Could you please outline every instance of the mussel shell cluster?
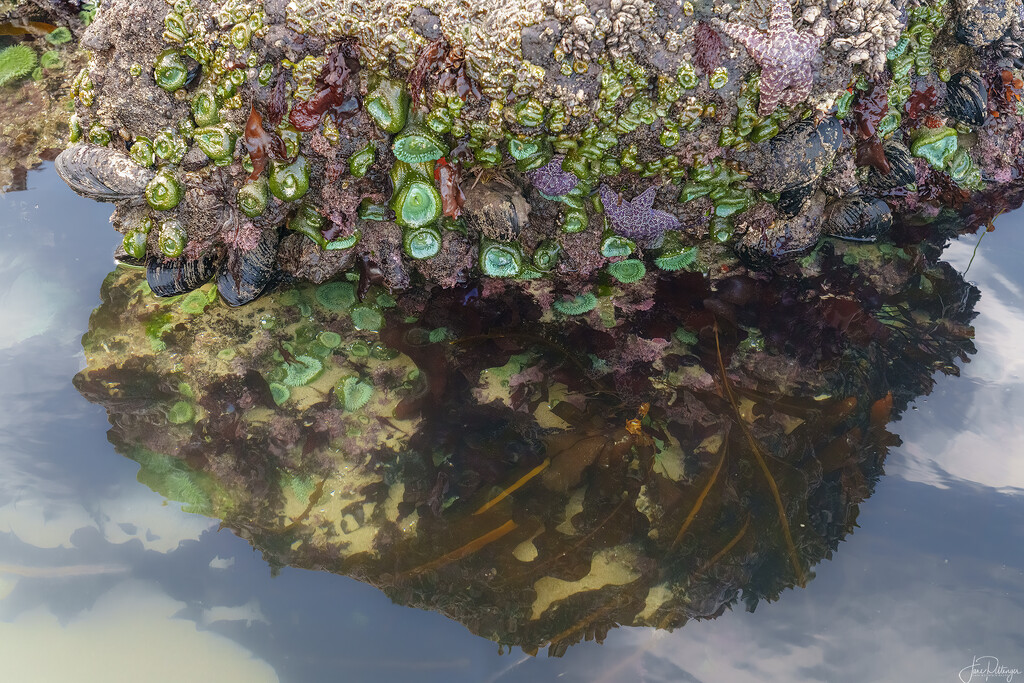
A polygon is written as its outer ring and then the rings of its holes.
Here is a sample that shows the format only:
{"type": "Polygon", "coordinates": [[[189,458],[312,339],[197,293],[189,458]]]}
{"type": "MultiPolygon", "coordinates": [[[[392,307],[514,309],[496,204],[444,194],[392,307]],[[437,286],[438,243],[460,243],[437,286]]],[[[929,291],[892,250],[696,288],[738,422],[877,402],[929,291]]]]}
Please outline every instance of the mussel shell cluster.
{"type": "Polygon", "coordinates": [[[1020,11],[1021,0],[956,0],[957,22],[955,34],[958,41],[974,48],[982,48],[990,45],[1001,38],[1010,28],[1015,14],[1020,11]]]}
{"type": "Polygon", "coordinates": [[[843,142],[842,122],[830,116],[816,125],[810,120],[797,122],[780,133],[769,142],[768,157],[770,161],[761,178],[761,188],[773,192],[785,192],[817,181],[832,162],[843,142]]]}
{"type": "Polygon", "coordinates": [[[972,126],[979,126],[983,125],[988,115],[988,96],[987,89],[980,75],[975,72],[961,72],[953,76],[947,84],[947,111],[952,118],[972,126]]]}
{"type": "Polygon", "coordinates": [[[890,169],[889,174],[882,174],[876,169],[872,167],[868,176],[869,183],[874,187],[882,189],[890,189],[911,184],[917,182],[917,173],[911,152],[906,146],[896,140],[889,140],[884,143],[883,150],[890,169]]]}
{"type": "Polygon", "coordinates": [[[274,230],[264,230],[257,245],[252,249],[247,251],[237,250],[230,252],[217,280],[217,288],[223,299],[231,306],[240,306],[255,300],[266,288],[276,271],[276,267],[279,238],[278,232],[274,230]]]}
{"type": "Polygon", "coordinates": [[[890,231],[893,220],[891,209],[882,199],[861,195],[849,195],[830,202],[826,207],[823,220],[823,232],[828,235],[844,239],[859,241],[873,241],[890,231]]]}

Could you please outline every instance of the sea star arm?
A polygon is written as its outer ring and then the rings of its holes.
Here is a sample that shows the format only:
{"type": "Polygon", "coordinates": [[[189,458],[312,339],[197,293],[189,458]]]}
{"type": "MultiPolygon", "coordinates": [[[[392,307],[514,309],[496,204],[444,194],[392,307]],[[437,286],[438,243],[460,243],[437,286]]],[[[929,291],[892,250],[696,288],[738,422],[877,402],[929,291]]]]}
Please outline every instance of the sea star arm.
{"type": "Polygon", "coordinates": [[[768,45],[765,35],[753,27],[741,24],[733,24],[727,23],[719,19],[715,19],[714,24],[723,32],[735,40],[743,44],[754,60],[760,62],[763,58],[768,45]]]}
{"type": "Polygon", "coordinates": [[[792,11],[788,0],[773,0],[769,23],[769,31],[770,35],[784,35],[788,33],[794,33],[792,11]]]}

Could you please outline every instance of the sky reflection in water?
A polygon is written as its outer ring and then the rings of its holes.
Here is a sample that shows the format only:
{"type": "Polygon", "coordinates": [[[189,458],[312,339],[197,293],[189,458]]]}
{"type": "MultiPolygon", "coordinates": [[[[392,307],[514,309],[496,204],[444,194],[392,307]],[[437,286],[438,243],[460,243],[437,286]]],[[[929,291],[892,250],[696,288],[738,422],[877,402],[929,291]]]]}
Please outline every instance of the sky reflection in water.
{"type": "MultiPolygon", "coordinates": [[[[785,591],[778,602],[667,632],[643,628],[615,628],[602,646],[580,643],[559,659],[525,657],[518,651],[498,657],[494,645],[438,614],[396,606],[376,589],[344,577],[285,568],[276,578],[249,545],[202,516],[189,514],[136,481],[137,464],[115,453],[107,442],[104,410],[83,400],[69,380],[83,365],[79,340],[110,264],[114,237],[107,225],[108,208],[71,195],[49,168],[29,176],[30,191],[0,197],[0,454],[0,680],[62,681],[163,680],[273,681],[344,680],[588,681],[951,680],[976,656],[995,655],[1006,667],[1024,669],[1024,646],[1018,634],[1024,589],[1024,438],[1021,434],[1024,329],[1019,262],[1024,250],[1020,213],[999,219],[997,232],[984,238],[968,275],[983,291],[974,323],[979,351],[956,378],[945,377],[893,426],[905,444],[891,451],[874,495],[862,505],[857,529],[828,562],[820,563],[806,589],[785,591]]],[[[968,237],[948,249],[945,257],[963,272],[976,239],[968,237]]]]}

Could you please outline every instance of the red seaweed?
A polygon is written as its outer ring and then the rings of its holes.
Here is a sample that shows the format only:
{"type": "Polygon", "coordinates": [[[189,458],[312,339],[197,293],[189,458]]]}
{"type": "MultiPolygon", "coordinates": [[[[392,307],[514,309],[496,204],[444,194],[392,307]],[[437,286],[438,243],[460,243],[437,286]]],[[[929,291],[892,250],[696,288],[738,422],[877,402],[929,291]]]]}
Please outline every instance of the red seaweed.
{"type": "Polygon", "coordinates": [[[272,126],[278,126],[281,122],[287,109],[287,94],[286,89],[287,81],[287,77],[283,69],[278,75],[267,106],[268,118],[272,126]]]}
{"type": "Polygon", "coordinates": [[[420,52],[414,65],[408,76],[409,89],[413,107],[418,106],[421,93],[426,76],[433,70],[441,66],[448,53],[446,46],[445,39],[442,37],[430,43],[420,52]]]}
{"type": "Polygon", "coordinates": [[[269,132],[264,129],[262,116],[257,112],[253,106],[245,127],[244,136],[244,144],[249,154],[253,166],[253,170],[248,179],[255,180],[267,166],[268,158],[279,159],[287,159],[287,154],[283,139],[275,132],[269,132]]]}
{"type": "Polygon", "coordinates": [[[334,123],[338,124],[356,114],[360,106],[358,98],[354,91],[357,85],[351,77],[358,69],[358,61],[347,59],[351,50],[347,45],[342,45],[331,53],[317,81],[318,91],[308,100],[294,105],[288,119],[299,131],[308,132],[314,130],[319,124],[324,114],[329,113],[334,123]]]}
{"type": "Polygon", "coordinates": [[[710,25],[702,21],[697,23],[694,35],[695,48],[693,61],[705,74],[709,74],[720,65],[723,43],[718,33],[710,25]]]}
{"type": "Polygon", "coordinates": [[[458,164],[451,164],[443,156],[435,166],[434,174],[442,199],[443,214],[452,219],[459,218],[466,197],[460,187],[461,177],[461,169],[458,164]]]}

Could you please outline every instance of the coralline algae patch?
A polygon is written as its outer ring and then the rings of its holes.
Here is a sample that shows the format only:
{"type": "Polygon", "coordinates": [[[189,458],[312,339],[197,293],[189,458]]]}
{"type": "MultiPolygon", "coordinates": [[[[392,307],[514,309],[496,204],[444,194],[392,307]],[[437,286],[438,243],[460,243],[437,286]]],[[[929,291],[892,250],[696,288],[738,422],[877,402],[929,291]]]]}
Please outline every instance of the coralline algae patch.
{"type": "MultiPolygon", "coordinates": [[[[221,289],[230,302],[244,303],[260,293],[275,265],[298,278],[324,283],[359,264],[394,291],[409,287],[416,273],[449,287],[476,277],[561,280],[577,284],[597,275],[628,285],[655,271],[706,267],[691,251],[701,242],[731,245],[752,266],[811,248],[824,230],[841,237],[883,240],[893,212],[918,210],[923,202],[941,207],[997,175],[974,150],[975,140],[1021,123],[1014,107],[991,111],[981,101],[993,73],[1009,74],[1009,86],[1022,80],[1009,54],[1019,47],[1019,20],[1009,17],[1000,46],[981,53],[960,41],[966,10],[939,0],[900,12],[889,0],[848,0],[698,5],[687,2],[484,2],[364,0],[294,0],[285,6],[235,1],[111,2],[89,30],[93,62],[75,79],[72,140],[108,150],[62,165],[64,179],[84,194],[117,203],[113,224],[126,235],[124,249],[132,258],[215,258],[221,273],[261,273],[254,286],[221,289]],[[882,214],[862,231],[853,205],[882,214]],[[916,159],[927,160],[928,173],[905,175],[916,159]],[[864,199],[839,211],[833,205],[851,195],[864,199]]],[[[373,329],[380,321],[371,310],[352,309],[357,328],[373,329]]]]}

